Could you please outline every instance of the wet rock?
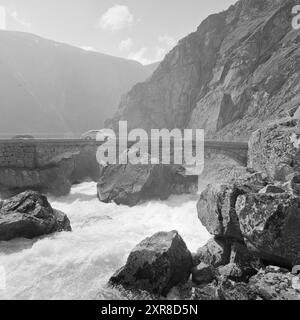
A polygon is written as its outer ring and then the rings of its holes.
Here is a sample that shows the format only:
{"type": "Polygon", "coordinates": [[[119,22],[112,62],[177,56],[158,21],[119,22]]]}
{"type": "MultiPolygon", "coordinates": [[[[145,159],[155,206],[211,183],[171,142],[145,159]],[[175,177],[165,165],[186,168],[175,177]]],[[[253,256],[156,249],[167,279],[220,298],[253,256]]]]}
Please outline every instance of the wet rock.
{"type": "Polygon", "coordinates": [[[179,194],[190,193],[197,190],[198,176],[186,176],[184,170],[181,166],[163,165],[129,165],[120,165],[108,166],[102,169],[102,174],[98,184],[98,196],[101,201],[107,203],[112,201],[116,203],[130,206],[134,206],[141,202],[154,199],[166,200],[171,194],[179,194]]]}
{"type": "Polygon", "coordinates": [[[4,201],[0,210],[0,241],[8,241],[17,238],[26,238],[30,239],[44,235],[62,231],[71,231],[70,221],[65,214],[57,210],[54,210],[49,203],[46,197],[36,192],[29,191],[20,194],[8,200],[4,201]]]}
{"type": "Polygon", "coordinates": [[[300,203],[300,199],[291,194],[285,193],[283,194],[247,194],[239,196],[236,203],[236,212],[238,216],[241,231],[249,250],[254,251],[260,257],[270,264],[291,267],[296,264],[300,264],[300,203]]]}
{"type": "Polygon", "coordinates": [[[184,242],[176,230],[171,232],[161,232],[143,240],[140,244],[135,247],[128,257],[126,265],[114,274],[110,280],[110,285],[120,285],[126,289],[133,290],[143,290],[158,295],[167,295],[171,288],[181,283],[185,283],[190,276],[193,265],[192,257],[184,242]]]}

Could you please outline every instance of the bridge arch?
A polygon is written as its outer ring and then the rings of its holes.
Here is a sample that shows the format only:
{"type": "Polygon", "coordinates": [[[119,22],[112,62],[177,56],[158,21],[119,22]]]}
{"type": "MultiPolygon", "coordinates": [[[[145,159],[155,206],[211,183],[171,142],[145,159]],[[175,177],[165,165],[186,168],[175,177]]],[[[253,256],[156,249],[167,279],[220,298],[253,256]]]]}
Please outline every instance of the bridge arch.
{"type": "Polygon", "coordinates": [[[205,141],[205,153],[207,153],[211,152],[211,153],[224,155],[229,158],[233,159],[235,161],[240,165],[245,167],[247,166],[248,158],[248,143],[240,142],[232,142],[212,141],[205,141]]]}

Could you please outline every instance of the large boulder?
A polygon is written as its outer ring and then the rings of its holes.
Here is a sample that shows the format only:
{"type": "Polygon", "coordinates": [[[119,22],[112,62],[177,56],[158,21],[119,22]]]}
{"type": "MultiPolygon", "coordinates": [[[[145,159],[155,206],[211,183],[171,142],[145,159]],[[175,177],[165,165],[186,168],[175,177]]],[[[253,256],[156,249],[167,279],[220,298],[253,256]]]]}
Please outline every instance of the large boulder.
{"type": "Polygon", "coordinates": [[[218,184],[216,185],[209,185],[201,194],[197,206],[198,216],[201,222],[206,228],[210,234],[220,237],[242,240],[242,236],[240,231],[238,219],[235,210],[235,202],[238,195],[243,193],[243,191],[238,189],[233,185],[222,185],[218,184]]]}
{"type": "Polygon", "coordinates": [[[29,191],[20,194],[5,201],[1,204],[0,213],[0,241],[8,241],[17,238],[26,238],[30,239],[55,232],[66,231],[71,231],[70,221],[65,214],[57,210],[54,210],[49,203],[46,197],[36,192],[29,191]]]}
{"type": "Polygon", "coordinates": [[[107,203],[112,201],[118,204],[133,206],[142,201],[156,199],[165,200],[172,194],[177,194],[190,193],[196,190],[198,181],[198,176],[186,176],[184,170],[181,166],[169,165],[136,165],[128,164],[126,165],[110,165],[102,169],[102,173],[98,185],[98,196],[101,201],[107,203]]]}
{"type": "Polygon", "coordinates": [[[300,168],[300,141],[299,137],[300,133],[300,120],[291,119],[293,120],[276,123],[258,130],[252,136],[249,143],[249,161],[248,165],[255,170],[265,172],[270,177],[276,180],[287,182],[294,173],[299,174],[300,168]]]}
{"type": "Polygon", "coordinates": [[[239,221],[240,229],[248,247],[269,263],[281,266],[291,267],[296,264],[300,264],[300,198],[288,193],[272,194],[250,194],[252,193],[239,196],[236,202],[236,211],[239,221]]]}
{"type": "Polygon", "coordinates": [[[110,284],[115,285],[120,285],[129,290],[143,290],[156,295],[167,295],[171,288],[179,284],[187,281],[191,273],[193,265],[193,260],[191,254],[177,231],[170,232],[161,232],[156,234],[151,237],[144,240],[133,249],[128,258],[126,265],[114,274],[110,280],[110,284]]]}
{"type": "MultiPolygon", "coordinates": [[[[262,259],[265,263],[288,267],[300,263],[300,199],[292,189],[286,193],[284,189],[271,187],[264,188],[259,191],[256,187],[251,188],[251,184],[245,184],[235,183],[232,184],[208,186],[206,190],[201,194],[197,205],[199,218],[210,233],[225,242],[247,244],[247,250],[251,252],[248,262],[257,260],[256,256],[262,259]]],[[[238,266],[246,265],[238,261],[238,266]]],[[[253,269],[250,263],[249,270],[253,269]]],[[[231,263],[236,263],[236,261],[231,261],[231,263]]],[[[294,181],[291,185],[295,185],[294,181]]]]}
{"type": "Polygon", "coordinates": [[[265,175],[261,173],[255,173],[253,174],[248,174],[230,183],[224,184],[220,184],[208,185],[205,190],[201,194],[197,206],[198,216],[202,224],[205,226],[209,233],[220,238],[231,239],[235,241],[244,241],[239,226],[239,221],[235,209],[235,204],[238,196],[251,192],[255,193],[258,192],[266,186],[270,182],[265,175]]]}

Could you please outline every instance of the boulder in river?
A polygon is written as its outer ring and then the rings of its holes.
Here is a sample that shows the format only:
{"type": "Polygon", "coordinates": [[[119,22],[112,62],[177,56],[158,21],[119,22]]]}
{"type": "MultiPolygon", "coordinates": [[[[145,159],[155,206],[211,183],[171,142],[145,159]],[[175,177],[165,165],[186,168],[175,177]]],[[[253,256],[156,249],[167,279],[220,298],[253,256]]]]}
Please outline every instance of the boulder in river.
{"type": "Polygon", "coordinates": [[[52,208],[45,196],[33,191],[27,191],[11,198],[3,202],[0,209],[0,241],[8,241],[17,238],[25,238],[29,239],[56,232],[67,231],[71,231],[70,221],[65,214],[52,208]]]}
{"type": "Polygon", "coordinates": [[[106,203],[111,202],[131,206],[135,206],[140,202],[154,199],[165,200],[172,194],[181,194],[190,193],[196,190],[198,182],[198,176],[185,176],[185,170],[181,166],[171,165],[144,165],[140,164],[136,165],[128,164],[126,165],[110,165],[102,169],[102,173],[98,185],[98,196],[101,201],[106,203]]]}
{"type": "Polygon", "coordinates": [[[187,281],[191,273],[193,262],[192,256],[183,240],[176,230],[171,232],[160,232],[144,240],[133,249],[128,258],[126,265],[114,274],[110,280],[110,284],[115,285],[120,285],[129,290],[142,290],[157,295],[162,295],[166,296],[172,287],[187,281]]]}

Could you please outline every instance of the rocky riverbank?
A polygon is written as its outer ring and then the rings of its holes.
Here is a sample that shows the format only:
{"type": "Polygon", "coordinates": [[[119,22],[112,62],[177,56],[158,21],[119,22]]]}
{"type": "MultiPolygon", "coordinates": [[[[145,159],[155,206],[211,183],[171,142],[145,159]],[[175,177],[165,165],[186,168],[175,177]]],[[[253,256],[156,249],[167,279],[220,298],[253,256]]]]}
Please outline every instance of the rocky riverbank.
{"type": "Polygon", "coordinates": [[[125,266],[111,278],[110,283],[132,290],[144,290],[157,297],[161,296],[178,299],[241,300],[300,300],[300,278],[291,270],[300,263],[300,191],[299,151],[300,121],[293,120],[273,124],[254,133],[250,141],[248,173],[227,183],[208,185],[201,194],[197,206],[198,216],[201,222],[212,236],[211,240],[192,255],[188,250],[183,240],[176,231],[159,233],[145,240],[132,251],[125,266]],[[178,270],[183,277],[175,276],[178,270]]]}

